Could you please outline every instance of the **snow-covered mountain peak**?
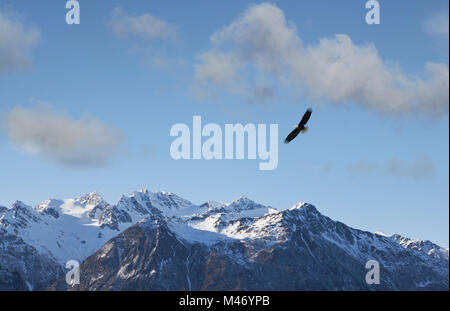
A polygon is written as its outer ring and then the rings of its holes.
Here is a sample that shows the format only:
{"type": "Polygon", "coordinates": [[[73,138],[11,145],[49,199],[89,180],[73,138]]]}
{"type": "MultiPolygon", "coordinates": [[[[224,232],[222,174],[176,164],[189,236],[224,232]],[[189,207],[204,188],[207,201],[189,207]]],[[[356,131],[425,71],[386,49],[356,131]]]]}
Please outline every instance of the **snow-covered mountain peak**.
{"type": "Polygon", "coordinates": [[[56,213],[59,215],[62,214],[74,217],[79,219],[83,219],[90,220],[95,218],[93,214],[93,210],[102,209],[106,203],[103,204],[103,201],[99,201],[95,200],[93,201],[88,198],[83,197],[82,199],[69,199],[59,200],[51,199],[44,202],[38,205],[37,209],[35,210],[44,214],[49,214],[55,217],[56,213]]]}
{"type": "Polygon", "coordinates": [[[142,189],[137,191],[133,191],[128,197],[146,197],[150,197],[152,193],[152,192],[145,188],[142,189]]]}
{"type": "Polygon", "coordinates": [[[149,195],[149,190],[147,188],[143,188],[138,191],[140,192],[147,195],[148,193],[149,195]]]}
{"type": "Polygon", "coordinates": [[[308,203],[304,202],[301,201],[297,203],[288,210],[295,210],[300,209],[308,203]]]}
{"type": "Polygon", "coordinates": [[[54,199],[51,199],[44,201],[39,204],[35,207],[35,211],[40,214],[49,215],[55,218],[59,218],[60,216],[60,207],[64,202],[61,200],[54,199]]]}
{"type": "Polygon", "coordinates": [[[170,208],[181,209],[187,207],[191,207],[194,205],[189,201],[184,199],[173,193],[164,191],[158,191],[152,192],[145,189],[139,191],[135,191],[129,195],[129,198],[134,198],[140,203],[144,202],[147,203],[151,203],[155,207],[170,208]]]}
{"type": "Polygon", "coordinates": [[[381,231],[377,231],[375,232],[374,233],[374,234],[379,235],[385,237],[392,237],[392,234],[389,234],[381,231]]]}
{"type": "Polygon", "coordinates": [[[239,196],[237,199],[233,200],[235,201],[246,201],[255,202],[253,201],[244,195],[239,196]]]}
{"type": "Polygon", "coordinates": [[[394,234],[389,237],[398,243],[403,247],[419,251],[429,256],[442,259],[449,260],[449,253],[448,249],[445,249],[435,244],[428,240],[411,239],[402,236],[398,234],[394,234]]]}
{"type": "Polygon", "coordinates": [[[157,191],[159,192],[155,192],[151,193],[150,197],[153,203],[157,206],[159,205],[160,207],[167,208],[174,208],[178,210],[186,208],[191,208],[195,205],[194,204],[187,200],[182,198],[175,194],[170,192],[163,192],[157,191]]]}
{"type": "Polygon", "coordinates": [[[15,210],[26,209],[32,209],[32,207],[26,204],[21,201],[18,200],[16,201],[12,204],[11,209],[17,209],[15,210]]]}
{"type": "Polygon", "coordinates": [[[0,228],[7,230],[11,230],[15,233],[18,233],[21,228],[26,228],[33,225],[41,222],[38,216],[35,212],[32,207],[20,201],[15,201],[9,209],[0,209],[0,228]]]}
{"type": "Polygon", "coordinates": [[[306,213],[320,214],[320,213],[316,208],[314,205],[304,202],[300,201],[289,209],[290,211],[294,211],[297,210],[306,213]]]}
{"type": "Polygon", "coordinates": [[[160,191],[152,192],[145,189],[140,191],[134,191],[128,196],[123,195],[115,207],[117,211],[122,211],[128,213],[131,217],[133,223],[143,217],[147,217],[152,214],[159,214],[168,217],[185,217],[202,212],[206,209],[196,205],[195,205],[189,201],[184,199],[173,193],[160,191]]]}
{"type": "Polygon", "coordinates": [[[215,210],[223,208],[227,205],[224,203],[219,202],[215,201],[208,200],[207,202],[206,202],[199,206],[202,207],[207,207],[209,211],[210,210],[215,210]]]}
{"type": "Polygon", "coordinates": [[[266,206],[259,204],[248,198],[244,196],[242,196],[231,202],[225,205],[225,209],[229,211],[234,211],[236,212],[245,211],[264,208],[266,209],[271,207],[266,206]]]}
{"type": "Polygon", "coordinates": [[[76,199],[74,200],[76,201],[88,208],[90,207],[92,208],[102,203],[105,203],[103,199],[98,193],[99,192],[95,191],[90,193],[76,199]]]}
{"type": "Polygon", "coordinates": [[[254,204],[255,202],[247,197],[243,195],[241,195],[236,199],[229,203],[228,205],[235,204],[243,204],[241,205],[248,204],[254,204]]]}
{"type": "Polygon", "coordinates": [[[40,214],[51,216],[57,219],[63,214],[81,219],[92,220],[98,220],[101,213],[108,204],[103,199],[96,191],[95,191],[77,198],[63,199],[49,199],[40,203],[35,207],[35,211],[40,214]]]}
{"type": "Polygon", "coordinates": [[[32,207],[26,204],[21,201],[18,201],[14,202],[9,210],[11,216],[15,219],[23,219],[24,221],[28,219],[32,219],[37,222],[36,217],[36,216],[32,207]]]}

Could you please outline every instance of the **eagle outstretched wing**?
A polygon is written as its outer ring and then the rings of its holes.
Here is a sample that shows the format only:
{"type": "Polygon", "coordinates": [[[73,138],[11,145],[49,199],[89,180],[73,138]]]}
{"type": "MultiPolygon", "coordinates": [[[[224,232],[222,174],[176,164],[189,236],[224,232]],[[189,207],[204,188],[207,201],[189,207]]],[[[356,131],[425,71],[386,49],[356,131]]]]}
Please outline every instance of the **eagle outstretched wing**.
{"type": "Polygon", "coordinates": [[[284,143],[286,144],[293,140],[300,132],[302,130],[298,127],[297,127],[285,138],[284,143]]]}
{"type": "Polygon", "coordinates": [[[304,114],[299,124],[299,126],[301,125],[305,126],[309,120],[310,117],[312,113],[312,109],[310,107],[304,114]]]}
{"type": "Polygon", "coordinates": [[[299,123],[292,132],[290,132],[288,136],[285,138],[284,143],[286,144],[293,140],[300,132],[306,131],[307,127],[305,126],[309,120],[310,117],[312,113],[312,109],[310,107],[304,114],[300,122],[299,123]]]}

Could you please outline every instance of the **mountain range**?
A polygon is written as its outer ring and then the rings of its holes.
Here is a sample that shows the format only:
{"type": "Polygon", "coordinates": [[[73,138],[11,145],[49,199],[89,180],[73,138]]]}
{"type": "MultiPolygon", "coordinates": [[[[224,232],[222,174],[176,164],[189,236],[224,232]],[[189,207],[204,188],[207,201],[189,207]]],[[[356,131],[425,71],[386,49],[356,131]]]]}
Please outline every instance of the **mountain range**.
{"type": "Polygon", "coordinates": [[[172,193],[140,190],[123,197],[114,205],[105,202],[97,192],[73,199],[51,199],[32,207],[18,201],[10,207],[0,207],[0,290],[449,290],[449,251],[429,241],[413,240],[396,234],[389,235],[358,230],[324,216],[311,204],[300,202],[290,208],[281,210],[259,204],[245,197],[241,197],[229,203],[209,201],[198,206],[172,193]],[[72,286],[65,282],[66,264],[70,259],[80,262],[80,284],[72,286]],[[368,271],[365,266],[369,260],[376,260],[380,266],[380,284],[367,284],[365,277],[368,271]]]}

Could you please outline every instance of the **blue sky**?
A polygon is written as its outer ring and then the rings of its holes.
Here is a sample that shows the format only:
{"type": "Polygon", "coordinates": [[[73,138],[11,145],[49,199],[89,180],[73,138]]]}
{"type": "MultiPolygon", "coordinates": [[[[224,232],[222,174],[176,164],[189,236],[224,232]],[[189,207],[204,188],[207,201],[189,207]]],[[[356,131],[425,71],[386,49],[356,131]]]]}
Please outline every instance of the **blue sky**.
{"type": "Polygon", "coordinates": [[[448,1],[380,1],[381,24],[372,26],[365,23],[365,1],[277,1],[272,3],[237,1],[168,1],[158,3],[138,1],[81,1],[81,25],[66,25],[65,1],[0,1],[0,9],[0,145],[0,204],[9,205],[19,199],[32,206],[48,198],[75,197],[96,190],[109,202],[114,203],[124,194],[143,188],[173,192],[196,203],[212,200],[228,202],[243,194],[260,203],[283,209],[302,201],[313,203],[323,214],[359,229],[401,234],[412,238],[429,239],[447,248],[449,232],[448,1]],[[258,160],[173,160],[170,156],[170,127],[176,123],[191,124],[193,115],[201,115],[203,123],[279,123],[279,162],[276,171],[259,171],[258,160]],[[286,146],[281,142],[308,107],[314,108],[308,132],[286,146]],[[330,53],[344,61],[329,71],[330,53]],[[261,87],[268,91],[263,97],[254,91],[261,87]],[[75,136],[86,144],[70,145],[75,136]],[[223,54],[229,62],[220,67],[223,54]],[[427,62],[436,65],[428,71],[427,62]],[[38,136],[48,130],[49,137],[38,136]],[[43,129],[42,123],[53,124],[43,129]]]}

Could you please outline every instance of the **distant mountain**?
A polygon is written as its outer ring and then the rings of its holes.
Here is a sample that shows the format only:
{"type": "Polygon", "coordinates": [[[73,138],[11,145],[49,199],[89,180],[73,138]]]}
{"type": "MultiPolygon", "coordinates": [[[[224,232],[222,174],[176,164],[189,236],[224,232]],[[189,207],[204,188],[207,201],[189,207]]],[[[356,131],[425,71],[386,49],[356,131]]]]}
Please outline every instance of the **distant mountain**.
{"type": "Polygon", "coordinates": [[[390,236],[357,230],[324,216],[312,205],[301,202],[289,209],[282,211],[256,203],[244,196],[228,204],[209,201],[198,206],[171,193],[142,190],[122,197],[116,205],[109,205],[95,192],[76,199],[44,201],[34,209],[18,201],[10,208],[0,207],[0,249],[9,251],[0,254],[0,289],[26,290],[47,288],[51,290],[300,290],[449,290],[449,262],[448,251],[428,241],[411,240],[397,235],[390,236]],[[80,260],[81,284],[73,287],[65,285],[64,266],[67,260],[80,260]],[[364,266],[368,260],[377,260],[380,264],[380,285],[369,285],[364,281],[367,270],[364,266]]]}

